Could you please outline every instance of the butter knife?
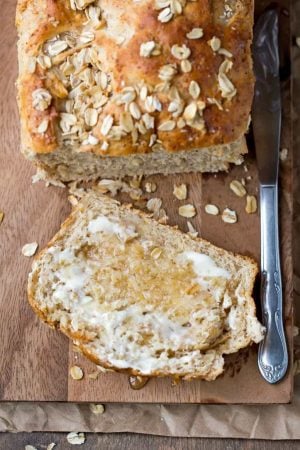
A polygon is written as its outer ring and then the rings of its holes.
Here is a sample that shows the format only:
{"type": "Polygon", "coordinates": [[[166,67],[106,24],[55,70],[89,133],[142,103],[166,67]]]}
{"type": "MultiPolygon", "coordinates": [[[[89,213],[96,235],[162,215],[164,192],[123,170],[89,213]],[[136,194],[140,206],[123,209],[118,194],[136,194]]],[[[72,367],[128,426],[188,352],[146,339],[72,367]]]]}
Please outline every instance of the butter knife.
{"type": "Polygon", "coordinates": [[[253,55],[256,80],[252,117],[260,186],[261,238],[261,298],[263,321],[266,328],[265,338],[259,346],[258,359],[258,365],[261,374],[266,381],[272,384],[279,382],[285,376],[288,365],[288,355],[283,322],[283,304],[279,241],[278,210],[278,179],[281,126],[281,101],[279,67],[278,32],[278,13],[274,10],[270,10],[261,15],[255,27],[254,36],[253,55]]]}

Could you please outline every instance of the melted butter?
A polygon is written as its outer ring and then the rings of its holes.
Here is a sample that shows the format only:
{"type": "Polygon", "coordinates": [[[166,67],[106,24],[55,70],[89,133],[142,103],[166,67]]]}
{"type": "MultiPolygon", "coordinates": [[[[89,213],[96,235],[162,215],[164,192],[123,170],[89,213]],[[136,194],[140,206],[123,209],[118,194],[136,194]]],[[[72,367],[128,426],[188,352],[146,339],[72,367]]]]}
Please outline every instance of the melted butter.
{"type": "MultiPolygon", "coordinates": [[[[193,263],[193,269],[200,279],[204,277],[222,277],[230,280],[230,273],[226,270],[217,266],[214,260],[208,256],[204,254],[192,251],[188,251],[180,254],[180,259],[186,261],[193,263]]],[[[200,280],[202,284],[202,280],[200,280]]]]}
{"type": "Polygon", "coordinates": [[[133,368],[146,376],[156,371],[162,371],[169,367],[170,361],[175,373],[185,371],[204,363],[208,365],[217,364],[221,357],[213,352],[202,354],[219,336],[222,331],[222,307],[219,298],[223,296],[224,285],[229,274],[225,270],[217,266],[212,259],[200,253],[188,252],[169,258],[166,254],[157,261],[151,257],[151,247],[137,253],[138,240],[126,246],[126,254],[122,250],[118,240],[136,232],[133,226],[100,216],[89,223],[87,242],[94,247],[97,258],[86,259],[76,248],[68,250],[51,249],[51,256],[57,264],[54,287],[52,294],[53,301],[61,303],[64,308],[70,310],[69,317],[72,328],[76,331],[87,327],[97,335],[90,345],[100,360],[107,360],[114,366],[120,368],[133,368]],[[98,249],[99,232],[115,235],[118,239],[114,239],[114,253],[106,243],[107,239],[103,239],[103,245],[98,249]],[[190,287],[201,282],[201,288],[191,292],[190,287]],[[98,293],[98,284],[104,285],[102,294],[98,293]],[[217,284],[219,280],[213,277],[222,277],[221,289],[217,284]],[[146,298],[142,295],[144,291],[150,295],[146,298]]]}
{"type": "Polygon", "coordinates": [[[88,231],[93,234],[98,232],[102,232],[110,234],[114,234],[118,236],[121,240],[126,241],[130,238],[133,238],[137,236],[136,230],[133,225],[129,225],[125,227],[114,221],[109,220],[106,216],[100,216],[95,219],[91,221],[88,226],[88,231]]]}

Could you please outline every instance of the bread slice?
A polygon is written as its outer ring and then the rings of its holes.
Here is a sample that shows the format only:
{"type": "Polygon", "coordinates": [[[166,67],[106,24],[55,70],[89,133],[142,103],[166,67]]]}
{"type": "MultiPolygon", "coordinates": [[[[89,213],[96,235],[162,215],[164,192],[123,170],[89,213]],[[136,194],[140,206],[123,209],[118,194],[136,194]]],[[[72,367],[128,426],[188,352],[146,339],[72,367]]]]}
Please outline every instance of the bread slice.
{"type": "Polygon", "coordinates": [[[66,182],[104,177],[140,174],[190,172],[214,172],[228,169],[230,163],[240,164],[247,149],[244,136],[248,128],[254,85],[250,45],[252,41],[254,0],[196,0],[141,0],[137,1],[111,0],[18,0],[17,16],[19,63],[18,96],[21,121],[22,152],[52,178],[66,182]]]}
{"type": "Polygon", "coordinates": [[[224,362],[223,355],[233,353],[263,338],[263,329],[255,315],[255,305],[251,295],[257,270],[257,264],[247,257],[238,256],[214,246],[202,239],[194,239],[175,228],[160,224],[144,214],[127,206],[120,206],[118,202],[92,191],[84,197],[49,244],[35,259],[29,278],[28,293],[30,303],[39,316],[50,325],[58,328],[77,343],[86,356],[102,367],[135,375],[153,376],[169,376],[187,379],[198,378],[211,381],[223,372],[224,362]]]}

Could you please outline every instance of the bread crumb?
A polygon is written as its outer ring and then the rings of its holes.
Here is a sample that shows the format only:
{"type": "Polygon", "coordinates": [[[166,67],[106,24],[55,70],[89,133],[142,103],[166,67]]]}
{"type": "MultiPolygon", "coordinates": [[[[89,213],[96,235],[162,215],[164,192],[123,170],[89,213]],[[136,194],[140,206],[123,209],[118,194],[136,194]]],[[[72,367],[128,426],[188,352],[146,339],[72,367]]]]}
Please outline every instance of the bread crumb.
{"type": "Polygon", "coordinates": [[[37,242],[34,242],[26,244],[22,247],[22,254],[27,257],[32,257],[36,252],[38,247],[38,243],[37,242]]]}
{"type": "Polygon", "coordinates": [[[296,37],[296,44],[300,49],[300,37],[296,37]]]}
{"type": "Polygon", "coordinates": [[[87,192],[85,189],[78,187],[78,182],[75,181],[68,184],[68,189],[70,194],[74,195],[76,198],[81,199],[87,192]]]}
{"type": "Polygon", "coordinates": [[[257,201],[255,196],[253,196],[247,195],[246,201],[246,205],[245,210],[248,214],[252,214],[256,212],[257,210],[257,201]]]}
{"type": "Polygon", "coordinates": [[[110,192],[114,197],[118,192],[120,190],[121,190],[123,184],[121,180],[103,179],[101,179],[98,184],[98,188],[100,189],[100,192],[105,193],[110,192]]]}
{"type": "Polygon", "coordinates": [[[158,212],[158,216],[156,213],[153,217],[161,224],[167,224],[168,220],[169,219],[165,210],[166,209],[161,208],[158,212]]]}
{"type": "Polygon", "coordinates": [[[194,205],[190,204],[185,204],[187,205],[180,206],[178,210],[180,216],[188,218],[191,218],[195,216],[196,215],[196,211],[194,205]]]}
{"type": "Polygon", "coordinates": [[[58,187],[64,188],[66,187],[64,183],[54,178],[51,178],[47,172],[45,170],[38,168],[36,172],[36,174],[31,177],[32,183],[33,184],[34,184],[40,181],[45,181],[46,187],[50,187],[48,186],[51,185],[58,187]]]}
{"type": "Polygon", "coordinates": [[[295,326],[293,328],[293,337],[297,337],[299,334],[299,327],[295,326]]]}
{"type": "Polygon", "coordinates": [[[137,201],[141,199],[141,193],[139,192],[136,191],[138,190],[131,190],[133,191],[129,192],[129,196],[132,200],[137,201]]]}
{"type": "Polygon", "coordinates": [[[235,211],[228,208],[225,208],[222,214],[222,220],[226,223],[233,224],[237,222],[237,215],[235,211]]]}
{"type": "Polygon", "coordinates": [[[73,195],[69,195],[68,198],[68,200],[73,207],[77,205],[79,201],[78,198],[77,198],[73,195]]]}
{"type": "Polygon", "coordinates": [[[84,443],[85,441],[85,434],[81,432],[78,433],[74,432],[70,432],[67,436],[67,441],[72,445],[80,445],[84,443]]]}
{"type": "Polygon", "coordinates": [[[246,189],[245,188],[241,182],[237,180],[232,180],[230,184],[230,189],[239,197],[244,197],[247,193],[246,189]]]}
{"type": "Polygon", "coordinates": [[[103,414],[105,410],[104,405],[100,404],[90,404],[90,409],[92,413],[97,415],[99,414],[103,414]]]}
{"type": "Polygon", "coordinates": [[[192,239],[197,238],[199,233],[196,230],[190,221],[187,221],[188,233],[188,234],[192,239]]]}
{"type": "Polygon", "coordinates": [[[73,344],[72,348],[75,353],[81,353],[81,349],[75,344],[73,344]]]}
{"type": "Polygon", "coordinates": [[[4,217],[4,212],[0,211],[0,225],[3,221],[4,217]]]}
{"type": "Polygon", "coordinates": [[[174,185],[173,193],[175,197],[179,200],[186,200],[187,196],[187,188],[186,184],[182,184],[180,185],[174,185]]]}
{"type": "Polygon", "coordinates": [[[72,378],[72,379],[77,380],[81,380],[83,378],[84,374],[82,369],[78,366],[75,365],[70,368],[70,374],[72,378]]]}
{"type": "Polygon", "coordinates": [[[129,183],[130,187],[134,188],[135,189],[140,188],[143,176],[143,175],[139,176],[136,176],[130,179],[129,183]]]}
{"type": "Polygon", "coordinates": [[[217,216],[219,213],[219,209],[216,205],[212,204],[208,204],[206,205],[205,206],[205,212],[208,214],[217,216]]]}
{"type": "Polygon", "coordinates": [[[99,372],[97,371],[95,372],[91,372],[93,373],[88,374],[88,378],[91,379],[95,380],[96,379],[98,378],[99,372]]]}

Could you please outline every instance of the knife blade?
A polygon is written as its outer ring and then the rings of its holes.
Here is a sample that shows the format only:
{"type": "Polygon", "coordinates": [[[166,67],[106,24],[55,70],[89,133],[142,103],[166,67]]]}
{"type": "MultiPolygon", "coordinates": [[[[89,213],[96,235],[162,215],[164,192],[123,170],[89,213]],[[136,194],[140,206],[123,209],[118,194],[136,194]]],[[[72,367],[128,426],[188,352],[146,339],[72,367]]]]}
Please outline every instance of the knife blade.
{"type": "Polygon", "coordinates": [[[281,102],[279,64],[278,35],[279,35],[278,16],[276,10],[268,10],[258,19],[254,33],[253,57],[256,82],[252,114],[252,118],[260,185],[261,239],[261,298],[263,321],[266,328],[266,333],[264,339],[259,347],[258,358],[259,369],[265,380],[272,384],[279,382],[285,376],[288,365],[288,355],[283,322],[283,305],[279,239],[278,212],[278,179],[281,126],[281,102]]]}

